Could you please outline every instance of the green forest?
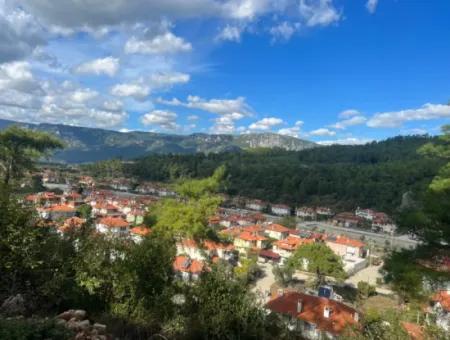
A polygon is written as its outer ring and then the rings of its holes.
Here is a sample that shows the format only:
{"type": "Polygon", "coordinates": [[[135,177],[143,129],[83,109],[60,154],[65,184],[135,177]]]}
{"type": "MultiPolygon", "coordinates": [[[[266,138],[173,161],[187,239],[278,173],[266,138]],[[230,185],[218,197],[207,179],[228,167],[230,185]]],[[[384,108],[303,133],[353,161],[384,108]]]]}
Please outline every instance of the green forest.
{"type": "MultiPolygon", "coordinates": [[[[358,207],[373,208],[392,213],[401,205],[404,194],[408,192],[419,192],[426,188],[439,168],[443,165],[443,161],[437,158],[421,156],[416,150],[426,143],[435,139],[427,136],[400,136],[379,142],[375,142],[364,145],[348,146],[336,145],[295,152],[278,149],[261,149],[236,152],[187,155],[151,155],[139,159],[134,163],[124,164],[123,172],[126,177],[134,177],[139,180],[158,181],[170,181],[181,177],[198,178],[210,176],[217,167],[222,165],[226,166],[226,184],[222,190],[228,194],[260,199],[274,203],[284,203],[292,206],[305,205],[328,205],[340,210],[351,209],[358,207]]],[[[87,166],[94,173],[101,169],[101,163],[87,166]]]]}

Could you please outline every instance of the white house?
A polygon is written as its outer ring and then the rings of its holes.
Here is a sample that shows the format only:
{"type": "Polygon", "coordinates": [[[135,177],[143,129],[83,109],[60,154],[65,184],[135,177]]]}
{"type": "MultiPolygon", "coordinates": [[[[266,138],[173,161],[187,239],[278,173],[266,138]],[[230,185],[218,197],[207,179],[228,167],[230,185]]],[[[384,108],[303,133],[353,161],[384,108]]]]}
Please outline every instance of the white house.
{"type": "Polygon", "coordinates": [[[271,206],[271,212],[274,214],[278,216],[289,216],[291,212],[290,207],[286,205],[280,204],[275,204],[271,206]]]}
{"type": "Polygon", "coordinates": [[[304,220],[315,220],[317,216],[315,209],[308,207],[300,207],[296,209],[296,216],[304,220]]]}
{"type": "Polygon", "coordinates": [[[104,217],[99,220],[96,224],[96,231],[100,233],[117,235],[118,236],[124,236],[128,235],[129,231],[129,223],[124,220],[123,218],[119,217],[104,217]]]}
{"type": "Polygon", "coordinates": [[[274,223],[270,223],[264,226],[264,231],[265,235],[269,237],[277,240],[281,240],[287,238],[289,235],[290,229],[279,224],[274,223]]]}
{"type": "Polygon", "coordinates": [[[246,206],[247,209],[252,210],[258,211],[262,211],[266,205],[265,203],[264,203],[260,200],[250,200],[252,201],[247,201],[246,206]]]}

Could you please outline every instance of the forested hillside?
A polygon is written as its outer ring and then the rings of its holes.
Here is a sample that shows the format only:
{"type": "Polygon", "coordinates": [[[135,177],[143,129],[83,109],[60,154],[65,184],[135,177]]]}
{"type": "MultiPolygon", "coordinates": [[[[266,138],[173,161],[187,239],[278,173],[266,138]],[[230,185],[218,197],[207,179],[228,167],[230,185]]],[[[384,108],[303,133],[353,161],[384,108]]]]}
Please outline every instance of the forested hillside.
{"type": "Polygon", "coordinates": [[[431,142],[433,138],[425,136],[413,136],[411,137],[397,137],[383,141],[357,146],[333,146],[295,152],[274,149],[270,150],[262,149],[249,152],[240,152],[213,154],[177,155],[151,155],[125,167],[126,174],[144,180],[165,181],[182,176],[198,178],[211,175],[214,170],[222,164],[226,164],[228,182],[226,192],[233,195],[238,195],[294,205],[307,204],[318,204],[331,205],[341,209],[348,209],[358,206],[375,208],[392,213],[401,203],[402,197],[406,192],[419,190],[426,187],[443,163],[437,159],[424,158],[417,153],[417,149],[426,142],[431,142]]]}

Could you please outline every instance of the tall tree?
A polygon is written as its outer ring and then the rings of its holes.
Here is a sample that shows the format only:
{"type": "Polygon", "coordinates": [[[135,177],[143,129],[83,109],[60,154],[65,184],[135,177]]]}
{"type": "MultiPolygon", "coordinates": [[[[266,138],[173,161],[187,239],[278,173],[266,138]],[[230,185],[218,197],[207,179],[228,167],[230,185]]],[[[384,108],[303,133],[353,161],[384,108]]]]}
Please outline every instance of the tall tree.
{"type": "Polygon", "coordinates": [[[63,143],[57,138],[46,133],[34,131],[28,129],[24,129],[13,125],[0,133],[0,167],[3,177],[3,183],[8,185],[12,179],[20,177],[25,170],[32,169],[34,161],[47,154],[49,151],[63,147],[63,143]]]}
{"type": "Polygon", "coordinates": [[[299,269],[304,268],[308,271],[316,274],[317,280],[318,285],[324,284],[326,276],[330,276],[339,280],[344,279],[346,275],[343,267],[342,260],[327,246],[323,243],[314,243],[310,244],[306,244],[299,247],[288,261],[287,265],[299,269]]]}

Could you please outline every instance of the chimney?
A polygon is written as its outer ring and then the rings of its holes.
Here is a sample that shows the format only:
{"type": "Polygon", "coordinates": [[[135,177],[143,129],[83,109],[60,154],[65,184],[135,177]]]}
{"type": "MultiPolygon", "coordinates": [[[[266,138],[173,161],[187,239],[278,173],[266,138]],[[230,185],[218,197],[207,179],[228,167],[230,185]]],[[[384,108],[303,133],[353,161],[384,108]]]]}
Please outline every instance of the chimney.
{"type": "Polygon", "coordinates": [[[354,321],[359,322],[359,313],[355,311],[355,313],[353,315],[354,321]]]}
{"type": "Polygon", "coordinates": [[[297,313],[301,313],[303,310],[303,303],[301,299],[300,298],[297,302],[297,313]]]}
{"type": "Polygon", "coordinates": [[[330,307],[324,307],[324,317],[326,318],[330,318],[332,310],[330,307]]]}

